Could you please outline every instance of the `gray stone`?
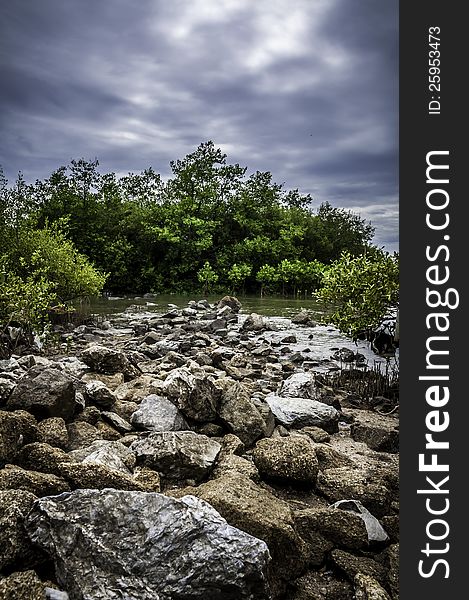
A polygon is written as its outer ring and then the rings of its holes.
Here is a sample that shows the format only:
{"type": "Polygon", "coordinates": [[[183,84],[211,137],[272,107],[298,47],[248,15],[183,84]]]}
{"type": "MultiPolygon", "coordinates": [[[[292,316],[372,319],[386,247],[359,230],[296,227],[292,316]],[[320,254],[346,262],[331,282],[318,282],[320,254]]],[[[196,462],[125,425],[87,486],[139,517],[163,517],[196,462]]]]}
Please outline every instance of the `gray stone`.
{"type": "Polygon", "coordinates": [[[368,541],[372,543],[376,542],[381,543],[389,541],[389,537],[379,521],[357,500],[341,500],[333,504],[331,508],[338,508],[342,510],[356,514],[362,519],[365,525],[368,537],[368,541]]]}
{"type": "Polygon", "coordinates": [[[165,397],[152,394],[143,399],[138,409],[131,415],[131,422],[134,427],[140,429],[145,429],[153,431],[174,431],[189,430],[190,428],[184,417],[175,404],[165,397]]]}
{"type": "Polygon", "coordinates": [[[229,430],[236,435],[248,446],[252,445],[257,439],[266,434],[266,425],[264,420],[256,406],[251,400],[249,394],[244,386],[239,383],[235,383],[223,393],[219,414],[220,417],[229,430]]]}
{"type": "Polygon", "coordinates": [[[106,489],[101,491],[91,490],[78,490],[53,499],[43,499],[36,502],[27,520],[27,528],[32,540],[50,553],[54,558],[58,583],[74,598],[92,598],[96,600],[108,600],[110,588],[114,595],[129,600],[169,600],[174,597],[183,600],[207,598],[211,600],[267,600],[269,593],[266,581],[269,553],[265,543],[231,526],[208,504],[192,496],[186,496],[179,500],[156,493],[127,492],[106,489]]]}
{"type": "Polygon", "coordinates": [[[233,312],[238,313],[242,307],[242,305],[240,301],[235,297],[231,296],[225,296],[218,302],[217,307],[218,310],[222,309],[226,306],[230,308],[233,312]]]}
{"type": "Polygon", "coordinates": [[[221,445],[211,438],[191,431],[183,431],[179,432],[154,432],[147,437],[131,444],[130,449],[136,454],[138,463],[153,468],[169,479],[181,479],[188,478],[200,480],[207,476],[212,468],[221,449],[221,445]]]}
{"type": "Polygon", "coordinates": [[[244,321],[241,328],[241,331],[261,331],[266,329],[267,327],[265,319],[260,315],[256,313],[251,313],[244,321]]]}
{"type": "Polygon", "coordinates": [[[112,468],[128,473],[136,466],[136,458],[134,453],[128,448],[118,441],[96,440],[88,446],[70,452],[69,455],[74,461],[81,462],[93,462],[106,465],[112,468]]]}
{"type": "Polygon", "coordinates": [[[123,373],[126,380],[132,379],[139,376],[139,372],[130,362],[124,352],[96,344],[91,346],[82,352],[80,357],[83,362],[98,373],[109,374],[123,373]]]}
{"type": "Polygon", "coordinates": [[[133,431],[133,429],[129,422],[124,419],[114,412],[110,411],[101,411],[101,417],[105,422],[109,424],[120,433],[125,434],[133,431]]]}
{"type": "Polygon", "coordinates": [[[75,398],[74,380],[68,375],[58,369],[38,366],[31,368],[19,382],[9,397],[6,405],[9,410],[22,409],[41,419],[51,417],[62,417],[66,421],[71,420],[79,406],[75,398]]]}
{"type": "Polygon", "coordinates": [[[85,385],[85,396],[88,401],[103,409],[107,409],[112,407],[116,400],[114,393],[102,382],[97,380],[95,381],[91,381],[85,385]]]}
{"type": "Polygon", "coordinates": [[[195,373],[186,367],[181,367],[170,372],[163,384],[162,389],[163,393],[171,399],[186,417],[190,418],[196,421],[203,422],[211,421],[216,418],[220,396],[220,392],[210,379],[200,370],[195,373]]]}
{"type": "Polygon", "coordinates": [[[295,324],[304,325],[310,326],[310,327],[314,326],[318,325],[317,324],[312,318],[309,312],[305,310],[302,310],[294,316],[292,317],[291,322],[295,324]]]}
{"type": "Polygon", "coordinates": [[[355,413],[355,420],[352,424],[351,429],[351,436],[356,441],[366,443],[371,449],[382,452],[395,453],[399,453],[399,425],[397,419],[391,417],[387,417],[374,413],[360,414],[366,412],[361,410],[359,414],[355,413]]]}
{"type": "Polygon", "coordinates": [[[304,398],[298,398],[284,397],[274,394],[270,394],[266,396],[266,401],[275,417],[278,422],[288,428],[300,428],[306,426],[318,426],[330,433],[334,433],[338,431],[339,412],[336,409],[321,402],[304,398]]]}
{"type": "Polygon", "coordinates": [[[293,374],[282,382],[278,395],[283,397],[300,398],[307,398],[315,400],[319,400],[320,396],[315,379],[315,374],[311,372],[299,372],[293,374]]]}

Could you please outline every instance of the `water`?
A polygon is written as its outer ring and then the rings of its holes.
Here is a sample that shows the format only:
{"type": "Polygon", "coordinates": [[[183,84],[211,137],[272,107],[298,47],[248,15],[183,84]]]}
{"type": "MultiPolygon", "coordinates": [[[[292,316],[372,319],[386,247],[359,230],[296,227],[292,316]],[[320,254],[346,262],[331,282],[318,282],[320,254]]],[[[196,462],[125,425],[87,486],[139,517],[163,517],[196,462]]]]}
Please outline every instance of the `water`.
{"type": "MultiPolygon", "coordinates": [[[[282,338],[293,333],[297,339],[296,343],[282,344],[294,352],[301,352],[307,361],[319,361],[330,360],[335,350],[342,348],[347,348],[364,356],[367,367],[372,368],[378,364],[386,365],[386,359],[373,353],[368,343],[364,341],[355,342],[343,334],[335,327],[329,323],[327,318],[328,312],[324,306],[311,299],[290,299],[266,297],[238,296],[242,306],[240,313],[240,323],[251,313],[255,312],[269,318],[276,331],[266,331],[260,338],[280,346],[282,338]],[[290,318],[305,308],[319,324],[313,328],[292,324],[290,318]]],[[[95,298],[90,304],[81,307],[85,312],[112,318],[126,311],[127,318],[133,314],[136,318],[166,312],[171,304],[184,309],[190,300],[201,300],[202,296],[167,295],[145,295],[145,297],[132,296],[95,298]]],[[[220,296],[209,296],[205,299],[214,304],[220,300],[220,296]]],[[[398,365],[398,351],[391,362],[396,369],[398,365]]],[[[341,365],[333,360],[328,365],[324,365],[325,371],[333,364],[341,365]]]]}

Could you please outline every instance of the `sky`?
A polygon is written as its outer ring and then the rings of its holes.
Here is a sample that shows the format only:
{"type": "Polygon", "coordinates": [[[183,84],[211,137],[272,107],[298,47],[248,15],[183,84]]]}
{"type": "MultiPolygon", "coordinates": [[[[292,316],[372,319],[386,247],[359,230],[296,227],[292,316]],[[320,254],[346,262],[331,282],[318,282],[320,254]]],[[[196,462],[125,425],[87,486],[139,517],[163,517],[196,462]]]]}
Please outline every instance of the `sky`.
{"type": "Polygon", "coordinates": [[[211,140],[227,154],[227,162],[247,167],[247,173],[270,171],[275,182],[313,197],[313,210],[323,202],[358,213],[377,228],[373,242],[391,252],[398,251],[398,0],[16,0],[0,3],[0,165],[11,184],[20,170],[28,182],[46,178],[57,168],[79,158],[99,160],[101,172],[136,173],[151,166],[165,178],[171,176],[169,163],[194,151],[201,142],[211,140]]]}

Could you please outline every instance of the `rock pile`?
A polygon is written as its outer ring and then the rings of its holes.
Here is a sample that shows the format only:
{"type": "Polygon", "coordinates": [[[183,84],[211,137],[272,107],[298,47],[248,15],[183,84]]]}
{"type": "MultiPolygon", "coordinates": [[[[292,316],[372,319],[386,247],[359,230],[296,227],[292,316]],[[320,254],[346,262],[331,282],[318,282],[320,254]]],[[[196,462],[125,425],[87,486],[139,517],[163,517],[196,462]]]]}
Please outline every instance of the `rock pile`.
{"type": "MultiPolygon", "coordinates": [[[[242,315],[239,300],[226,296],[218,304],[191,301],[185,309],[172,308],[163,314],[135,314],[129,311],[98,327],[82,326],[62,333],[70,349],[67,355],[44,356],[29,354],[0,361],[0,599],[110,600],[231,599],[262,600],[339,600],[370,597],[398,599],[398,418],[396,413],[386,416],[354,408],[319,384],[314,372],[264,335],[276,325],[260,315],[242,315]]],[[[282,338],[294,341],[297,330],[316,326],[308,314],[300,314],[282,338]]]]}

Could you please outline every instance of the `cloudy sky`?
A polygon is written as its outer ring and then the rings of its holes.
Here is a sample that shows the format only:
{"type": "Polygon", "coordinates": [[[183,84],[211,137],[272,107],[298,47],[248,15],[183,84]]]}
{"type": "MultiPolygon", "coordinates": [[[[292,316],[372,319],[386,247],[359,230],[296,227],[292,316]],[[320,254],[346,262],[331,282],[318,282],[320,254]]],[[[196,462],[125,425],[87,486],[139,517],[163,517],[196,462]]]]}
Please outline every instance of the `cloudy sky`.
{"type": "Polygon", "coordinates": [[[209,139],[227,153],[229,163],[240,162],[249,172],[271,170],[275,182],[313,195],[315,208],[323,201],[358,212],[376,227],[374,243],[391,251],[398,250],[398,0],[16,0],[0,4],[0,164],[11,183],[21,169],[27,182],[42,179],[74,158],[98,159],[102,172],[138,172],[150,166],[167,178],[170,160],[181,158],[209,139]]]}

